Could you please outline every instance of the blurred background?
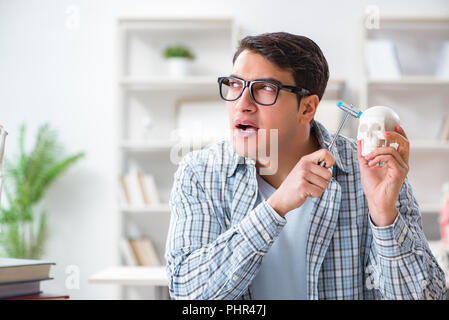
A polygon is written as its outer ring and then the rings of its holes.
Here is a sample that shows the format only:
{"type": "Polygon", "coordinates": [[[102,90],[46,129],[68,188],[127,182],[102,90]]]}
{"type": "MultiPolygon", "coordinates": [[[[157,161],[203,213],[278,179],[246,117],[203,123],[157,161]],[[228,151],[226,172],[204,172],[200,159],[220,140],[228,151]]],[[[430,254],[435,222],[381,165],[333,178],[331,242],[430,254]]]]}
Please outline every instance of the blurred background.
{"type": "MultiPolygon", "coordinates": [[[[233,56],[238,40],[247,35],[282,31],[308,36],[320,46],[329,64],[330,80],[316,117],[334,132],[342,113],[334,106],[340,99],[364,109],[376,105],[389,106],[396,111],[411,142],[411,153],[409,178],[421,208],[425,233],[439,259],[444,260],[443,248],[448,217],[449,143],[449,2],[444,0],[415,1],[357,0],[276,1],[260,0],[236,1],[71,0],[0,0],[0,124],[8,131],[3,165],[4,183],[1,221],[2,255],[47,260],[57,263],[52,267],[54,279],[41,284],[44,292],[66,293],[73,299],[166,299],[168,295],[166,287],[164,249],[170,215],[168,200],[177,164],[186,151],[204,147],[227,136],[227,116],[225,106],[218,96],[217,77],[231,73],[233,56]],[[34,186],[35,193],[22,190],[24,185],[34,186]]],[[[348,120],[343,134],[355,138],[357,133],[356,120],[348,120]]]]}

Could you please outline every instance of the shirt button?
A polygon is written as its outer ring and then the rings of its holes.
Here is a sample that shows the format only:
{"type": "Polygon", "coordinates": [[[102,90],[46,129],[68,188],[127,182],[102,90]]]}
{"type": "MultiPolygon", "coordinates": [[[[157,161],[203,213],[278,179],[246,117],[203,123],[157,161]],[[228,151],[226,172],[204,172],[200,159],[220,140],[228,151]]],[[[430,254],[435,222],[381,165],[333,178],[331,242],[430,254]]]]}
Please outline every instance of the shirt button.
{"type": "Polygon", "coordinates": [[[423,288],[427,286],[427,281],[426,280],[422,280],[422,282],[421,283],[423,288]]]}
{"type": "Polygon", "coordinates": [[[234,275],[233,278],[234,281],[237,281],[238,279],[238,277],[234,275]]]}
{"type": "Polygon", "coordinates": [[[255,194],[255,191],[251,189],[251,190],[248,191],[248,193],[251,197],[252,196],[255,194]]]}
{"type": "Polygon", "coordinates": [[[263,236],[264,239],[268,241],[270,240],[270,237],[268,233],[264,233],[263,236]]]}
{"type": "Polygon", "coordinates": [[[404,238],[404,234],[401,234],[401,235],[398,240],[399,244],[402,244],[403,243],[405,236],[404,238]]]}

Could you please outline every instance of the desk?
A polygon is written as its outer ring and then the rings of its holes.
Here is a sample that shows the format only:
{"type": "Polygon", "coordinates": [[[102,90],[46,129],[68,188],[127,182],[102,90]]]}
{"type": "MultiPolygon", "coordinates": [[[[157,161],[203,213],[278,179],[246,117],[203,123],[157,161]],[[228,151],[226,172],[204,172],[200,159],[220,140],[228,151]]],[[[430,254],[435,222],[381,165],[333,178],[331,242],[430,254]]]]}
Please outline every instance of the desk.
{"type": "Polygon", "coordinates": [[[114,267],[109,267],[89,277],[88,282],[94,284],[115,284],[125,286],[154,286],[157,290],[157,295],[156,299],[168,299],[168,279],[166,274],[166,270],[164,266],[158,267],[136,266],[112,266],[114,267]]]}

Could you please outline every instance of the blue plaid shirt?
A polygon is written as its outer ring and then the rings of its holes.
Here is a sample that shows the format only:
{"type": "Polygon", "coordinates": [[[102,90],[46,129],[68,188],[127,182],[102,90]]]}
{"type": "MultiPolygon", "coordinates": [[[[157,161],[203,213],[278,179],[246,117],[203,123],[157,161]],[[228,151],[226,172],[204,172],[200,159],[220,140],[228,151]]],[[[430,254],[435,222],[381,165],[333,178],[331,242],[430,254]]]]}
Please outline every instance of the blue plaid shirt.
{"type": "MultiPolygon", "coordinates": [[[[234,153],[231,142],[223,141],[207,149],[191,152],[183,158],[176,173],[170,199],[171,217],[165,252],[170,295],[177,299],[251,299],[251,283],[259,270],[263,258],[286,223],[265,201],[255,206],[258,194],[255,161],[234,153]]],[[[419,207],[406,178],[396,204],[399,213],[391,226],[377,227],[373,225],[369,216],[367,201],[361,186],[356,144],[355,140],[340,136],[331,152],[336,160],[328,187],[319,198],[313,198],[313,209],[308,232],[306,248],[307,262],[307,294],[309,299],[446,299],[445,277],[430,249],[423,233],[419,207]]],[[[332,137],[323,126],[315,121],[311,121],[311,129],[322,147],[326,148],[332,137]]]]}

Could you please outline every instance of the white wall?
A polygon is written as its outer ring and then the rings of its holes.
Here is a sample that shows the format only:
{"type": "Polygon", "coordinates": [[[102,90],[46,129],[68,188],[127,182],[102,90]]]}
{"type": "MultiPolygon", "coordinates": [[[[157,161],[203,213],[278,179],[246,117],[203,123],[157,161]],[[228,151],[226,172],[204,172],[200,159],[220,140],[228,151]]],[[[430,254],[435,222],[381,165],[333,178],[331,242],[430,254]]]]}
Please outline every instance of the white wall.
{"type": "Polygon", "coordinates": [[[364,1],[356,0],[334,1],[296,1],[286,0],[214,1],[90,0],[79,1],[53,0],[0,0],[0,121],[10,132],[6,151],[9,158],[16,153],[18,127],[23,121],[29,125],[29,138],[33,138],[37,125],[47,122],[57,129],[68,153],[84,150],[88,155],[57,182],[42,205],[50,212],[51,238],[48,243],[46,258],[57,262],[54,275],[56,279],[45,284],[44,291],[69,293],[73,299],[106,299],[119,297],[115,286],[87,284],[88,276],[104,267],[118,262],[118,253],[115,246],[118,225],[116,208],[115,181],[114,82],[115,71],[114,58],[114,20],[116,16],[132,14],[145,15],[199,14],[204,15],[234,15],[244,35],[275,31],[285,31],[309,36],[319,44],[328,60],[332,77],[347,79],[352,98],[356,100],[362,62],[359,43],[361,19],[367,5],[378,5],[381,15],[449,15],[449,2],[444,0],[424,1],[364,1]],[[80,289],[67,289],[65,269],[70,265],[77,265],[80,269],[80,289]],[[67,9],[77,7],[81,16],[79,28],[71,29],[66,27],[67,9]]]}

